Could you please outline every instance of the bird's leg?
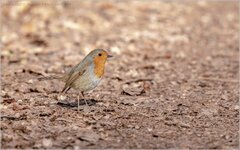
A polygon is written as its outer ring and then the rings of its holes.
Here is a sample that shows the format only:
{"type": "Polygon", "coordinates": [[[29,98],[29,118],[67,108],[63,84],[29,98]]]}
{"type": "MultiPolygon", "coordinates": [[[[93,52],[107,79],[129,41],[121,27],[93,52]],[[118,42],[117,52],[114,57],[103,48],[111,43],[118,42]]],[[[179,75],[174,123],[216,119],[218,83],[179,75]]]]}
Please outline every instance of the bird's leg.
{"type": "Polygon", "coordinates": [[[89,106],[85,98],[84,97],[84,93],[82,91],[81,94],[84,100],[86,105],[89,106]]]}
{"type": "Polygon", "coordinates": [[[79,111],[79,104],[80,98],[78,93],[78,95],[78,113],[79,111]]]}
{"type": "Polygon", "coordinates": [[[80,108],[79,106],[80,102],[80,95],[82,99],[83,98],[85,102],[86,105],[89,106],[85,98],[84,99],[84,95],[82,91],[80,93],[79,91],[78,98],[78,113],[80,108]]]}

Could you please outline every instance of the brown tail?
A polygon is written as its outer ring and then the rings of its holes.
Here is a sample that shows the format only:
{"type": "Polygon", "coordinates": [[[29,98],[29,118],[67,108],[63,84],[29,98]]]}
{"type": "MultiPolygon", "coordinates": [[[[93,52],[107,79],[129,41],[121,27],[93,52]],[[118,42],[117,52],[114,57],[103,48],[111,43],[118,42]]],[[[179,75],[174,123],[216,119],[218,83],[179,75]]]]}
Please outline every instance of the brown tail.
{"type": "Polygon", "coordinates": [[[61,80],[62,78],[62,77],[55,75],[50,75],[52,76],[40,77],[37,79],[40,81],[47,80],[51,80],[56,79],[61,80]]]}

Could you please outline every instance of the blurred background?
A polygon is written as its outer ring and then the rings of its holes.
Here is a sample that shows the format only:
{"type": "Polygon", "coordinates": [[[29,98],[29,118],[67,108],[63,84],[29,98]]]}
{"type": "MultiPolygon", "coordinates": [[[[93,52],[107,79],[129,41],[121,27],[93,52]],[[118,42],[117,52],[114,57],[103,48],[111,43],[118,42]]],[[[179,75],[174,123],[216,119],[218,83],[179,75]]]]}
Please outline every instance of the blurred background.
{"type": "MultiPolygon", "coordinates": [[[[144,1],[120,1],[116,0],[102,1],[73,1],[63,0],[47,2],[43,1],[9,1],[3,0],[1,4],[1,40],[2,44],[1,51],[1,85],[2,143],[2,148],[237,148],[239,144],[238,138],[239,116],[238,90],[239,62],[239,8],[238,1],[144,1]],[[78,63],[87,53],[96,48],[101,48],[109,51],[115,57],[107,63],[105,78],[101,85],[88,95],[99,101],[92,108],[90,113],[77,113],[74,108],[65,108],[56,105],[57,101],[56,96],[62,88],[63,84],[56,81],[38,82],[37,77],[63,73],[78,63]]],[[[69,95],[73,100],[78,92],[73,90],[69,95]]]]}

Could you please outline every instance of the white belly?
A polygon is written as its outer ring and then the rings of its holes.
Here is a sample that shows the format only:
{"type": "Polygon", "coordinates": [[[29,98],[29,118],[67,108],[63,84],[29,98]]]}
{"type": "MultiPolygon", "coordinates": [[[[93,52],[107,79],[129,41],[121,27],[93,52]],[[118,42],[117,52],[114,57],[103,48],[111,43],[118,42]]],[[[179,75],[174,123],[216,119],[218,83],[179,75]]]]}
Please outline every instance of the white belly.
{"type": "Polygon", "coordinates": [[[98,78],[97,76],[94,76],[93,71],[93,69],[91,73],[91,70],[87,71],[79,78],[74,82],[73,87],[74,88],[75,88],[81,91],[88,91],[94,89],[100,82],[102,78],[98,78]]]}

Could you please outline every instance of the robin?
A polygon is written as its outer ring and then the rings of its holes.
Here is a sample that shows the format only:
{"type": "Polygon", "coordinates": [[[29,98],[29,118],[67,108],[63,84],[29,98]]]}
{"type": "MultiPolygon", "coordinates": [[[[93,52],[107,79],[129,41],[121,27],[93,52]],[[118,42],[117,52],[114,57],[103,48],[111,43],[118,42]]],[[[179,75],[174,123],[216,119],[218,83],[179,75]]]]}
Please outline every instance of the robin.
{"type": "MultiPolygon", "coordinates": [[[[78,99],[78,112],[79,110],[79,98],[80,94],[83,99],[84,97],[84,92],[89,91],[95,88],[100,82],[103,77],[104,74],[105,64],[108,58],[113,57],[104,50],[102,49],[96,49],[92,51],[91,51],[82,61],[72,68],[69,72],[64,75],[60,77],[53,76],[51,77],[45,77],[45,79],[58,79],[66,83],[61,93],[65,93],[72,88],[79,90],[78,99]]],[[[87,106],[88,105],[85,99],[84,100],[87,106]]]]}

